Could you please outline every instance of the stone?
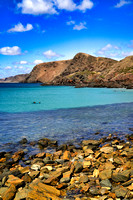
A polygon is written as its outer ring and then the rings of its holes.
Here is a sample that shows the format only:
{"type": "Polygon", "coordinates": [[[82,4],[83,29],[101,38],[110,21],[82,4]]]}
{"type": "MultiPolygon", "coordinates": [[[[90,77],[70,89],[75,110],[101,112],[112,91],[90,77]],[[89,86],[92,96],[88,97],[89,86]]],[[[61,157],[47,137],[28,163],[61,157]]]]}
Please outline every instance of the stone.
{"type": "Polygon", "coordinates": [[[99,176],[99,170],[98,169],[94,169],[93,173],[93,177],[97,177],[96,178],[99,176]]]}
{"type": "Polygon", "coordinates": [[[14,200],[21,200],[26,199],[27,196],[30,190],[25,188],[24,188],[20,190],[16,193],[14,200]]]}
{"type": "Polygon", "coordinates": [[[89,193],[93,195],[98,195],[99,193],[99,188],[95,187],[91,187],[89,190],[89,193]]]}
{"type": "Polygon", "coordinates": [[[5,184],[6,185],[8,186],[13,184],[14,185],[17,187],[19,187],[23,185],[24,183],[24,181],[23,180],[19,178],[14,176],[15,175],[10,175],[9,174],[8,179],[5,184]]]}
{"type": "Polygon", "coordinates": [[[97,140],[83,140],[82,143],[83,146],[94,145],[95,146],[99,146],[100,144],[101,143],[97,140]]]}
{"type": "Polygon", "coordinates": [[[25,144],[29,141],[25,138],[24,138],[20,140],[20,144],[25,144]]]}
{"type": "Polygon", "coordinates": [[[71,175],[71,171],[66,171],[68,172],[63,173],[63,178],[61,178],[60,183],[68,183],[70,181],[71,175]]]}
{"type": "Polygon", "coordinates": [[[91,162],[89,161],[85,161],[84,159],[83,164],[83,168],[86,168],[91,166],[91,162]]]}
{"type": "Polygon", "coordinates": [[[0,187],[0,196],[5,193],[8,189],[8,187],[0,187]]]}
{"type": "Polygon", "coordinates": [[[49,139],[45,138],[41,139],[38,141],[38,144],[42,147],[40,148],[44,148],[48,146],[49,139]]]}
{"type": "Polygon", "coordinates": [[[12,200],[14,197],[16,192],[16,188],[15,185],[11,185],[6,191],[6,193],[5,191],[2,195],[1,193],[2,200],[12,200]]]}
{"type": "Polygon", "coordinates": [[[33,171],[29,172],[30,177],[33,179],[37,177],[38,177],[40,172],[38,171],[33,171]]]}
{"type": "Polygon", "coordinates": [[[88,176],[86,175],[82,175],[79,180],[79,181],[83,183],[87,183],[89,180],[88,176]]]}
{"type": "Polygon", "coordinates": [[[130,180],[126,182],[122,183],[122,186],[126,187],[132,184],[133,183],[133,179],[130,180]]]}
{"type": "Polygon", "coordinates": [[[18,162],[24,155],[24,151],[22,149],[21,151],[15,152],[13,156],[12,157],[12,158],[14,162],[18,162]]]}
{"type": "Polygon", "coordinates": [[[133,191],[133,182],[131,185],[127,187],[129,190],[133,191]]]}
{"type": "Polygon", "coordinates": [[[114,150],[113,147],[102,147],[100,150],[101,152],[106,153],[106,154],[113,153],[114,150]]]}
{"type": "Polygon", "coordinates": [[[41,167],[39,164],[33,164],[31,167],[32,170],[39,171],[41,167]]]}
{"type": "Polygon", "coordinates": [[[104,165],[105,169],[111,169],[109,170],[115,169],[115,166],[110,162],[106,162],[104,165]]]}
{"type": "Polygon", "coordinates": [[[32,181],[32,178],[26,173],[22,178],[24,182],[29,183],[32,181]]]}
{"type": "Polygon", "coordinates": [[[55,171],[49,174],[49,178],[43,182],[46,184],[49,184],[54,185],[56,180],[57,182],[58,180],[62,175],[62,173],[61,172],[57,172],[55,171]]]}
{"type": "Polygon", "coordinates": [[[100,182],[101,187],[110,187],[111,189],[112,186],[111,182],[107,179],[103,180],[100,182]]]}
{"type": "Polygon", "coordinates": [[[112,175],[112,180],[116,182],[124,182],[129,180],[130,174],[130,170],[124,170],[126,171],[118,172],[114,171],[112,175]]]}
{"type": "Polygon", "coordinates": [[[118,157],[116,158],[114,158],[114,163],[115,163],[119,165],[124,164],[124,160],[122,158],[118,157]]]}
{"type": "Polygon", "coordinates": [[[111,179],[112,171],[113,170],[107,169],[104,170],[100,172],[99,173],[99,177],[101,180],[110,179],[111,179]]]}
{"type": "Polygon", "coordinates": [[[23,174],[28,173],[30,170],[29,166],[25,167],[24,167],[18,170],[22,173],[20,174],[23,174]]]}
{"type": "Polygon", "coordinates": [[[101,195],[104,195],[109,193],[109,190],[108,192],[107,188],[104,187],[99,190],[99,191],[101,195]]]}
{"type": "Polygon", "coordinates": [[[128,191],[127,189],[122,186],[118,187],[115,191],[116,197],[124,198],[126,195],[128,191]]]}
{"type": "Polygon", "coordinates": [[[63,160],[70,160],[70,152],[66,150],[63,155],[63,160]]]}
{"type": "Polygon", "coordinates": [[[53,187],[42,183],[38,180],[35,180],[34,182],[29,185],[29,186],[31,190],[28,194],[27,196],[27,200],[46,200],[50,199],[55,200],[60,200],[59,195],[60,197],[61,193],[59,189],[58,191],[57,189],[53,187]]]}
{"type": "Polygon", "coordinates": [[[75,168],[74,172],[77,173],[81,172],[83,168],[83,165],[81,163],[77,162],[75,166],[75,168]]]}
{"type": "Polygon", "coordinates": [[[35,156],[38,158],[45,158],[46,154],[45,152],[40,152],[42,153],[39,153],[35,156]]]}
{"type": "Polygon", "coordinates": [[[68,184],[66,183],[61,183],[59,184],[58,184],[56,188],[59,190],[66,189],[64,188],[68,187],[68,184]]]}

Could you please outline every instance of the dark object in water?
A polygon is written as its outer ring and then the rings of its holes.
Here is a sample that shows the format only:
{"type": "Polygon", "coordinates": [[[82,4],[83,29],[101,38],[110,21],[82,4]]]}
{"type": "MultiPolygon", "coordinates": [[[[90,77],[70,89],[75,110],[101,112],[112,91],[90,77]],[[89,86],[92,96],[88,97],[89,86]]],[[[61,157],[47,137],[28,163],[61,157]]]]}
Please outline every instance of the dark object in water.
{"type": "Polygon", "coordinates": [[[33,104],[36,104],[36,102],[33,102],[33,104]]]}
{"type": "Polygon", "coordinates": [[[37,102],[33,102],[33,104],[41,104],[41,102],[35,103],[37,102]]]}

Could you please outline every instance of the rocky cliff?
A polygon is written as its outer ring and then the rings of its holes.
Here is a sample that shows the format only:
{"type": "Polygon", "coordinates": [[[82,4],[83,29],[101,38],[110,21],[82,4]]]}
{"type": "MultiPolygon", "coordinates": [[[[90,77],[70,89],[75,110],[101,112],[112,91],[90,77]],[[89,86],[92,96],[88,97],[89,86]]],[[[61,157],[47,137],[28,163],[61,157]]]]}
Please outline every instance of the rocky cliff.
{"type": "Polygon", "coordinates": [[[24,82],[27,77],[29,74],[21,74],[19,75],[13,76],[6,78],[0,79],[0,83],[15,83],[24,82]]]}
{"type": "MultiPolygon", "coordinates": [[[[58,61],[52,62],[42,63],[34,67],[30,74],[25,76],[24,78],[23,76],[21,81],[19,78],[19,82],[25,82],[29,83],[38,82],[43,83],[43,85],[73,85],[77,87],[120,87],[133,88],[133,56],[125,57],[127,58],[120,60],[122,61],[118,61],[111,59],[102,57],[98,57],[92,56],[88,54],[83,53],[79,53],[75,55],[73,59],[69,60],[58,61]]],[[[9,79],[14,81],[18,83],[18,76],[15,76],[12,80],[11,78],[9,79]]]]}
{"type": "Polygon", "coordinates": [[[77,87],[85,87],[83,86],[92,87],[120,87],[133,88],[133,56],[126,57],[126,58],[120,61],[113,60],[108,58],[99,57],[95,57],[87,54],[79,53],[72,59],[69,65],[60,76],[56,77],[52,82],[53,85],[74,85],[77,87]]]}

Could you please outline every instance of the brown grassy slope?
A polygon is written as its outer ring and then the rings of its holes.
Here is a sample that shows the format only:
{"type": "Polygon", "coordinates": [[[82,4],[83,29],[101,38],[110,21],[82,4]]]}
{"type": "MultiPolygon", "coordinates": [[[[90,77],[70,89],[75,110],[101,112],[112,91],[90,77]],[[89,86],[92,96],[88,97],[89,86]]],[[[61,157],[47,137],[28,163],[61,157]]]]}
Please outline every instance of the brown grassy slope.
{"type": "Polygon", "coordinates": [[[133,88],[133,56],[126,57],[126,58],[120,61],[117,61],[112,59],[101,57],[95,57],[88,54],[83,53],[79,53],[75,55],[73,59],[64,61],[59,61],[44,63],[38,65],[34,67],[34,68],[26,80],[26,82],[41,82],[46,84],[61,85],[74,85],[83,86],[114,87],[128,87],[133,88]]]}
{"type": "Polygon", "coordinates": [[[0,82],[3,83],[15,83],[24,82],[28,75],[29,74],[22,74],[14,76],[13,76],[6,78],[0,79],[0,82]]]}
{"type": "Polygon", "coordinates": [[[47,84],[52,81],[55,77],[60,75],[66,68],[68,65],[70,61],[68,60],[64,61],[59,61],[43,63],[36,65],[33,69],[29,75],[26,79],[25,82],[31,83],[36,82],[38,82],[47,83],[47,84]]]}

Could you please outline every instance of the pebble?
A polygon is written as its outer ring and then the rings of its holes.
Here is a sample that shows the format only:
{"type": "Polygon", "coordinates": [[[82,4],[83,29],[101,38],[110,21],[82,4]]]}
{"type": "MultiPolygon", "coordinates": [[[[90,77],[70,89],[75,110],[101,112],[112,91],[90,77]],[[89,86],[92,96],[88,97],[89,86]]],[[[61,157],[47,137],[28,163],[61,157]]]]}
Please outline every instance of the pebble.
{"type": "MultiPolygon", "coordinates": [[[[104,200],[110,200],[133,199],[133,145],[128,136],[130,142],[126,143],[115,136],[110,135],[109,137],[99,140],[86,140],[82,141],[78,148],[71,144],[57,146],[57,141],[51,141],[46,138],[39,140],[38,144],[42,146],[42,152],[31,156],[27,159],[24,155],[28,153],[23,150],[14,153],[13,155],[8,153],[8,157],[6,152],[0,152],[0,199],[5,200],[20,200],[24,199],[29,200],[41,200],[45,199],[58,200],[64,199],[75,200],[97,200],[95,199],[104,200]],[[49,147],[53,146],[57,149],[52,153],[48,153],[45,147],[49,147]],[[22,163],[27,164],[24,167],[22,163]]],[[[23,140],[21,144],[25,144],[23,140]]]]}

